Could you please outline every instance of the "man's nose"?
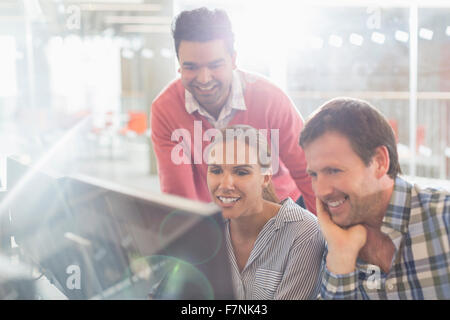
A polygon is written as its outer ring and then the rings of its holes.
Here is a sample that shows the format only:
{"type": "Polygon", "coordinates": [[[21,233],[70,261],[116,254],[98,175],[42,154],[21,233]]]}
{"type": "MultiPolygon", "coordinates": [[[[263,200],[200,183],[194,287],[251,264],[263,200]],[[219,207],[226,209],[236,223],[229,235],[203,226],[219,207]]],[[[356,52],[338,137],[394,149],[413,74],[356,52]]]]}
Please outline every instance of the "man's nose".
{"type": "Polygon", "coordinates": [[[212,76],[211,72],[208,67],[204,67],[200,68],[196,78],[197,82],[204,84],[208,83],[212,80],[212,76]]]}

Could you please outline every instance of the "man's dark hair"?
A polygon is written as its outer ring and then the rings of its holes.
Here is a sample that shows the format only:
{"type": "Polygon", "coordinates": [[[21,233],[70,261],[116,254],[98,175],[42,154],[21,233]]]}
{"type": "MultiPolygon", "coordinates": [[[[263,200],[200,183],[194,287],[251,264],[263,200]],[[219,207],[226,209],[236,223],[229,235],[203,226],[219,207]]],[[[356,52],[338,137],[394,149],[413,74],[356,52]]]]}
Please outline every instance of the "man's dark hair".
{"type": "Polygon", "coordinates": [[[304,148],[316,139],[328,132],[336,132],[341,134],[349,140],[354,151],[362,160],[367,167],[370,164],[375,153],[376,148],[380,146],[384,146],[388,149],[390,162],[388,174],[393,180],[401,171],[398,156],[395,136],[391,126],[383,115],[366,101],[350,98],[336,98],[327,102],[317,109],[308,119],[301,133],[300,140],[300,145],[304,148]]]}
{"type": "Polygon", "coordinates": [[[200,42],[207,42],[212,40],[223,39],[230,55],[234,55],[234,37],[230,20],[226,12],[219,9],[210,10],[204,7],[188,11],[184,11],[176,16],[172,24],[172,34],[174,39],[176,52],[178,58],[178,51],[181,40],[200,42]]]}

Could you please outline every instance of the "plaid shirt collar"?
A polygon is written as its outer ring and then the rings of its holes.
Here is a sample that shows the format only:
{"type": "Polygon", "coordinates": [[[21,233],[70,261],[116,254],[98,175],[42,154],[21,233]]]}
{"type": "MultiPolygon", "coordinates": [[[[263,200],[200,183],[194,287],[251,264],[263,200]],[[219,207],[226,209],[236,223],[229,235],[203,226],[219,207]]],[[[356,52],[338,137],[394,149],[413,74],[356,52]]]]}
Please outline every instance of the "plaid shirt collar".
{"type": "Polygon", "coordinates": [[[396,178],[393,191],[388,208],[382,222],[381,231],[390,237],[396,248],[398,252],[403,235],[407,234],[410,222],[411,213],[411,209],[412,185],[405,180],[397,176],[396,178]]]}
{"type": "Polygon", "coordinates": [[[392,194],[388,208],[384,217],[382,227],[391,229],[400,232],[404,234],[408,232],[409,221],[410,219],[411,201],[411,197],[412,185],[400,177],[396,177],[394,185],[394,189],[392,194]]]}
{"type": "MultiPolygon", "coordinates": [[[[404,236],[408,231],[410,221],[411,203],[411,197],[412,185],[400,177],[396,177],[392,194],[388,207],[382,222],[381,231],[389,237],[395,246],[395,252],[391,262],[394,262],[399,251],[402,240],[404,236]]],[[[368,270],[375,266],[366,263],[358,257],[357,260],[357,267],[361,270],[368,270]]]]}
{"type": "Polygon", "coordinates": [[[230,115],[233,109],[238,110],[246,110],[244,95],[244,82],[239,75],[238,71],[233,71],[233,75],[230,94],[224,106],[221,111],[217,120],[213,117],[202,107],[199,104],[192,94],[187,90],[185,88],[185,107],[187,112],[191,114],[197,111],[202,115],[215,122],[223,121],[227,117],[230,115]]]}

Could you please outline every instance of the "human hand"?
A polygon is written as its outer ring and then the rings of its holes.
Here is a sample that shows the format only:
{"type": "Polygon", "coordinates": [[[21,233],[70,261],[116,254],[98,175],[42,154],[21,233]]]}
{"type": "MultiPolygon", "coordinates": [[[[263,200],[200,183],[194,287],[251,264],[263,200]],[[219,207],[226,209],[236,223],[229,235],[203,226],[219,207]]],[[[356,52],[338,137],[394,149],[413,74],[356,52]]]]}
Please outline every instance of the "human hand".
{"type": "Polygon", "coordinates": [[[328,270],[335,274],[344,274],[353,272],[355,270],[356,260],[361,249],[365,245],[367,238],[367,229],[362,225],[355,225],[347,229],[342,228],[333,222],[329,214],[326,210],[322,201],[316,198],[316,203],[317,215],[320,226],[324,236],[328,244],[327,265],[328,270]]]}

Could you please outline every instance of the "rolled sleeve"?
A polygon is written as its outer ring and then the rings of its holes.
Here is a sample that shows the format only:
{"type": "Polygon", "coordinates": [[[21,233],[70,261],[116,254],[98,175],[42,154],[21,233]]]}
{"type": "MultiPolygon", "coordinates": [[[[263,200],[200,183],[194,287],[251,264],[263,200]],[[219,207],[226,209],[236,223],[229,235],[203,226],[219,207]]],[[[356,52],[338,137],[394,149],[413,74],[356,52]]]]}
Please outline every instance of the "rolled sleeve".
{"type": "Polygon", "coordinates": [[[358,276],[358,272],[356,271],[346,274],[342,274],[338,275],[333,273],[326,268],[323,275],[321,287],[320,292],[320,298],[325,300],[336,299],[348,299],[353,300],[357,298],[358,276]]]}

